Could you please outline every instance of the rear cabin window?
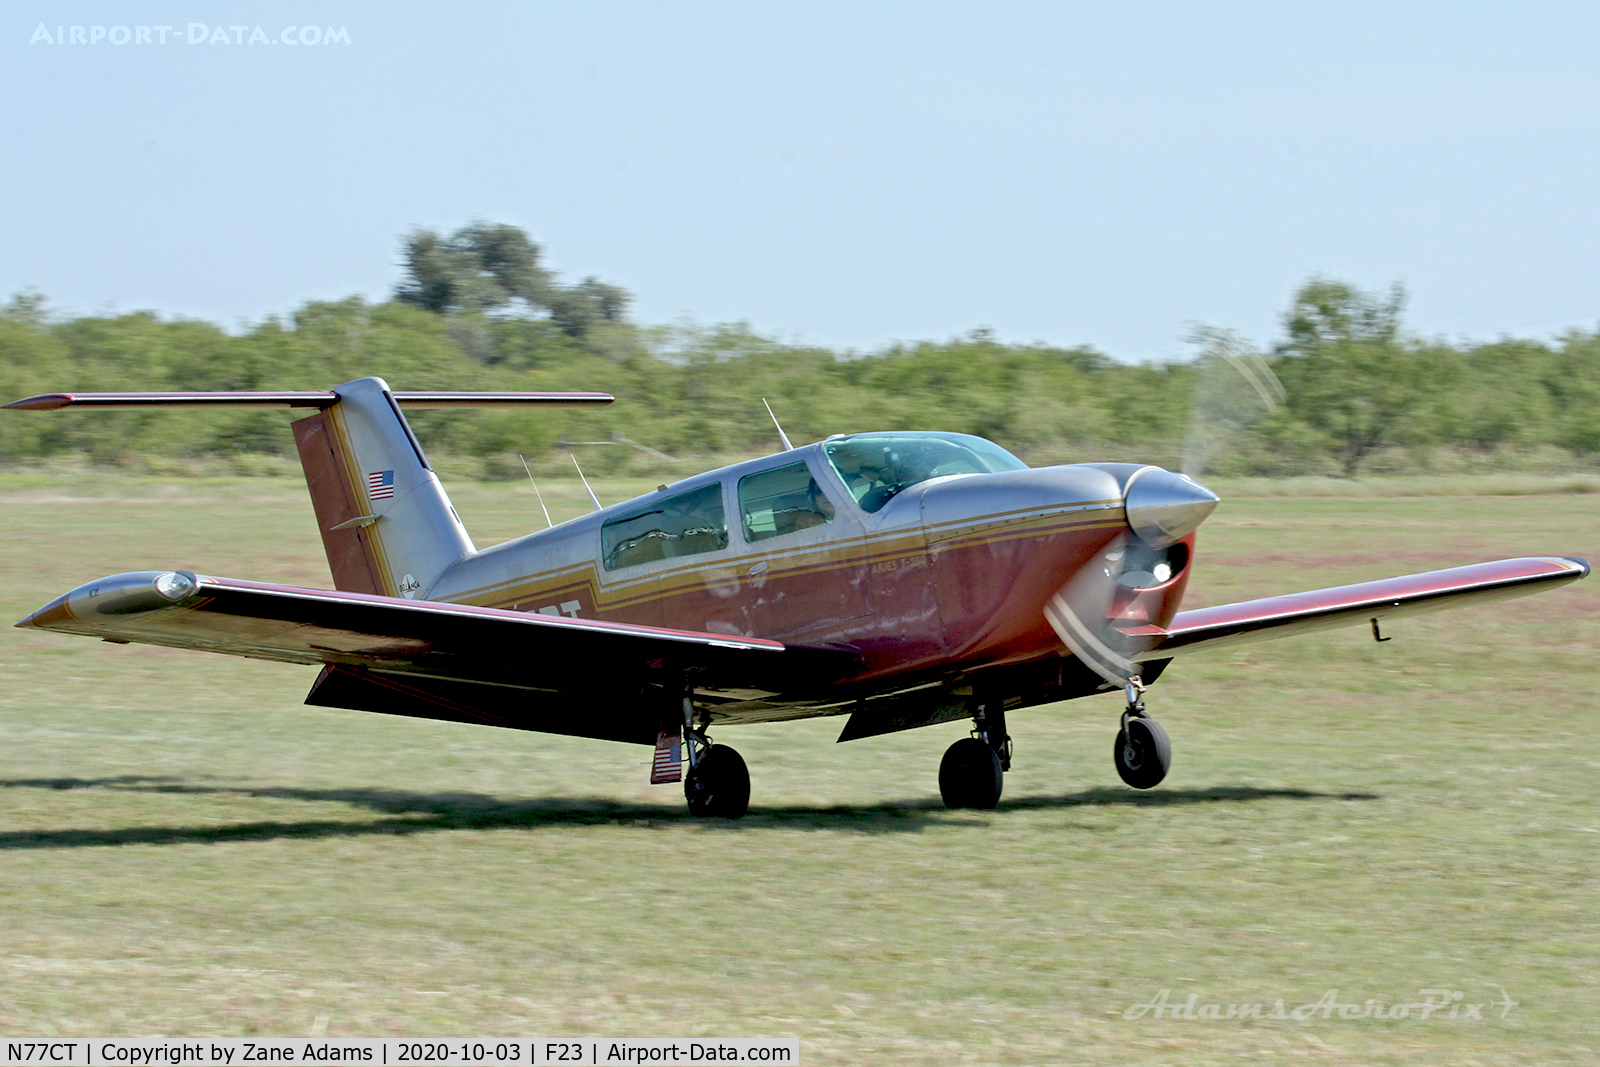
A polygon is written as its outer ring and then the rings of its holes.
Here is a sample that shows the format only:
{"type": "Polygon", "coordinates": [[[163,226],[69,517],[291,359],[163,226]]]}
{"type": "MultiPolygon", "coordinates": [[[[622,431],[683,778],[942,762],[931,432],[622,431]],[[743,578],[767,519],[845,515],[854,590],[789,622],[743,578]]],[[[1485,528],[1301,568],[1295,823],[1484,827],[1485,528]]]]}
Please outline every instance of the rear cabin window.
{"type": "Polygon", "coordinates": [[[739,498],[745,538],[750,543],[830,523],[835,516],[835,508],[824,494],[804,462],[798,462],[744,477],[739,482],[739,498]]]}
{"type": "Polygon", "coordinates": [[[712,484],[662,499],[605,523],[602,529],[602,559],[605,570],[617,570],[657,561],[718,551],[728,546],[728,533],[721,493],[721,482],[712,484]]]}

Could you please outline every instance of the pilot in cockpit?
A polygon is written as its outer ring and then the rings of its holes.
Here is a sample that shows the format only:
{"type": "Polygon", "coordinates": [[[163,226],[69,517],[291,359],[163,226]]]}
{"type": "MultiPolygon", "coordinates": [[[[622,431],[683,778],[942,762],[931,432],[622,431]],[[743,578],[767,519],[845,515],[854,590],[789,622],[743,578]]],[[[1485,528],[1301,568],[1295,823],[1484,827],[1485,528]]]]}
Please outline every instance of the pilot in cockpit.
{"type": "Polygon", "coordinates": [[[834,462],[852,495],[867,512],[875,512],[902,487],[903,479],[898,463],[899,455],[887,447],[880,449],[854,449],[834,455],[834,462]]]}

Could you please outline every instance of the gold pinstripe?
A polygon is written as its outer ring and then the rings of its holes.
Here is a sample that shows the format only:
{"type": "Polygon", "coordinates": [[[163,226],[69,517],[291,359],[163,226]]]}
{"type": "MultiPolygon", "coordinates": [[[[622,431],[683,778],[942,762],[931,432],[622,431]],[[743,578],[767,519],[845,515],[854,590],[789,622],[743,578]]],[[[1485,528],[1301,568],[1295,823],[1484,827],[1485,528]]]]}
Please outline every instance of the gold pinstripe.
{"type": "MultiPolygon", "coordinates": [[[[819,552],[831,552],[835,557],[851,547],[868,546],[879,549],[859,558],[862,563],[880,562],[893,556],[906,556],[949,547],[1035,536],[1042,532],[1081,527],[1092,528],[1126,522],[1120,499],[1045,508],[1036,506],[967,517],[933,526],[866,534],[783,551],[756,553],[718,561],[716,567],[736,568],[754,562],[776,560],[819,552]],[[1106,514],[1076,523],[1048,523],[1040,528],[1018,528],[1000,536],[941,539],[937,544],[925,545],[923,537],[927,532],[965,528],[973,534],[1009,525],[1005,520],[1014,516],[1031,516],[1044,521],[1063,514],[1103,509],[1106,514]],[[885,551],[883,547],[898,539],[909,542],[903,549],[885,551]]],[[[596,573],[592,560],[549,571],[536,573],[455,593],[459,602],[475,602],[479,598],[499,593],[527,591],[529,582],[541,582],[569,572],[596,573]]],[[[620,590],[682,575],[701,575],[708,569],[704,560],[678,568],[658,571],[610,584],[611,590],[620,590]]],[[[818,569],[830,569],[854,560],[832,560],[818,569]]]]}
{"type": "Polygon", "coordinates": [[[752,554],[655,572],[608,588],[600,583],[596,562],[590,561],[458,593],[451,600],[481,606],[504,607],[541,600],[572,591],[588,593],[598,611],[615,611],[644,606],[702,587],[707,570],[728,571],[726,580],[743,587],[777,578],[788,579],[926,556],[931,553],[1013,541],[1073,530],[1116,528],[1125,524],[1122,508],[1065,522],[1058,520],[1105,504],[1099,502],[1041,513],[1037,507],[995,513],[940,525],[945,531],[966,527],[968,536],[948,537],[933,545],[924,545],[921,531],[898,530],[772,554],[752,554]],[[771,567],[775,560],[819,555],[823,558],[789,567],[771,567]],[[769,562],[769,570],[757,578],[738,572],[753,562],[769,562]],[[1010,523],[995,520],[1021,516],[1010,523]]]}

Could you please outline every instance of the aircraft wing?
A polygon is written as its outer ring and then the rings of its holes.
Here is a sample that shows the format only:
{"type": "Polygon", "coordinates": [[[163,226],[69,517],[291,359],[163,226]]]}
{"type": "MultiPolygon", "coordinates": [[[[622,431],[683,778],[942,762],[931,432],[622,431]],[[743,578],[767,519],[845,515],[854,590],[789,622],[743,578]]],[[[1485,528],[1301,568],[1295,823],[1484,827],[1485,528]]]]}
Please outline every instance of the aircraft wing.
{"type": "Polygon", "coordinates": [[[1150,626],[1117,627],[1132,645],[1146,648],[1130,657],[1136,661],[1154,661],[1202,650],[1230,648],[1245,643],[1386,619],[1402,618],[1454,607],[1521,597],[1587,576],[1591,567],[1583,559],[1555,557],[1522,557],[1179,612],[1166,629],[1150,626]]]}
{"type": "Polygon", "coordinates": [[[790,645],[775,641],[358,593],[309,589],[178,572],[147,571],[114,575],[86,584],[34,612],[16,625],[59,632],[325,667],[307,703],[654,744],[659,707],[642,707],[644,690],[682,671],[697,689],[744,689],[772,693],[819,689],[857,669],[854,651],[790,645]]]}

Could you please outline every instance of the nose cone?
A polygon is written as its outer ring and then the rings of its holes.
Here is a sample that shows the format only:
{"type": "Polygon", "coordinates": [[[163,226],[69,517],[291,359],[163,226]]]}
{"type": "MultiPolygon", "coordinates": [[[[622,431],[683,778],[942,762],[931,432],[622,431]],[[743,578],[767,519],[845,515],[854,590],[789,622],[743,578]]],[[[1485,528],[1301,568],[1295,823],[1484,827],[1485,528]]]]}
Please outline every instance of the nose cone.
{"type": "Polygon", "coordinates": [[[1221,500],[1218,496],[1187,476],[1155,467],[1147,467],[1135,473],[1128,483],[1125,495],[1126,520],[1133,532],[1146,543],[1157,548],[1169,546],[1195,530],[1221,500]]]}

